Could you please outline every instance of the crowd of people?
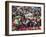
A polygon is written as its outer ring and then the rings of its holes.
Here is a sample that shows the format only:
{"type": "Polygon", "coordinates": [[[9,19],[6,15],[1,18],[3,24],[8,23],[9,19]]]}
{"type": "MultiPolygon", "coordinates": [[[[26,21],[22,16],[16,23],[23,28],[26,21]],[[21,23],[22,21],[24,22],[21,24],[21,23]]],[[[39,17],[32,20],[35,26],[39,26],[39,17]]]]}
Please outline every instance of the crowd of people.
{"type": "Polygon", "coordinates": [[[22,30],[20,31],[25,30],[37,30],[42,28],[40,28],[41,26],[41,8],[40,7],[36,7],[24,6],[12,6],[12,30],[14,31],[15,30],[19,30],[17,31],[22,30]]]}

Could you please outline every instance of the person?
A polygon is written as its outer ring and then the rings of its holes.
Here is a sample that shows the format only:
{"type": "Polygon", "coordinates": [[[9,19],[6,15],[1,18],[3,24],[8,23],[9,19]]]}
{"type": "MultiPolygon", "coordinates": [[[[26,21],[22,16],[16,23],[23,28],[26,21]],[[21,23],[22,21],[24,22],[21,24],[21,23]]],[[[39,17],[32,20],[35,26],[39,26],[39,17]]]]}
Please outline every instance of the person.
{"type": "Polygon", "coordinates": [[[30,21],[28,18],[22,17],[21,22],[25,27],[29,27],[31,22],[30,21]]]}
{"type": "Polygon", "coordinates": [[[20,24],[20,19],[18,19],[22,16],[15,16],[15,17],[14,23],[16,28],[17,30],[20,24]]]}

